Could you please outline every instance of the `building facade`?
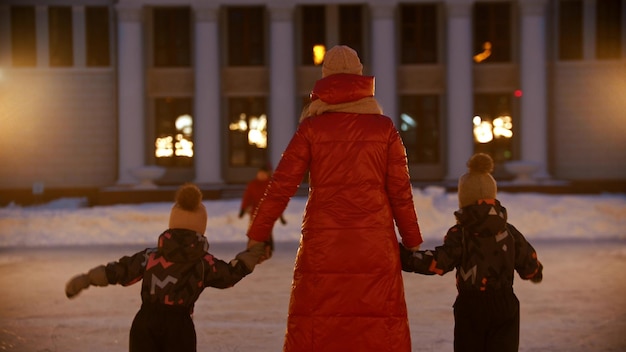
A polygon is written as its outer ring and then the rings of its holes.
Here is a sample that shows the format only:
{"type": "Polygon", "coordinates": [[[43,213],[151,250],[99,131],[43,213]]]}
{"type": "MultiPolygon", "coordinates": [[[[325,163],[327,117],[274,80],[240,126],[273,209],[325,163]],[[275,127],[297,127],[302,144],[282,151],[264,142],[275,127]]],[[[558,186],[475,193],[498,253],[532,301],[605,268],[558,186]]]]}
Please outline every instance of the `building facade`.
{"type": "Polygon", "coordinates": [[[160,165],[167,170],[159,183],[176,185],[190,180],[202,184],[245,183],[260,165],[276,165],[297,126],[301,111],[316,80],[322,76],[316,51],[345,43],[358,51],[364,65],[364,74],[376,76],[376,96],[386,114],[394,120],[406,146],[413,181],[453,181],[466,171],[465,162],[474,151],[489,152],[497,162],[496,177],[507,178],[505,163],[519,159],[539,166],[535,178],[549,180],[626,180],[626,0],[445,0],[413,1],[375,0],[330,2],[318,0],[198,0],[5,0],[0,7],[0,189],[29,189],[38,183],[48,188],[93,188],[137,183],[130,170],[147,165],[160,165]]]}

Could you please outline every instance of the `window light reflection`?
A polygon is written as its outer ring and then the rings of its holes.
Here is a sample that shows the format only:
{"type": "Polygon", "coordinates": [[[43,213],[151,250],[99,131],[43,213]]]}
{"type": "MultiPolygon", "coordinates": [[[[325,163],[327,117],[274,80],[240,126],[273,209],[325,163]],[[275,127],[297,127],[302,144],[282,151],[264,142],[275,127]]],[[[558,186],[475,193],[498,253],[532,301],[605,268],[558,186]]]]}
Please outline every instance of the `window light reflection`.
{"type": "Polygon", "coordinates": [[[479,116],[474,116],[473,121],[474,126],[473,131],[475,140],[480,143],[489,143],[495,138],[510,138],[513,136],[512,127],[512,117],[507,115],[505,116],[500,116],[491,121],[484,120],[479,116]]]}
{"type": "Polygon", "coordinates": [[[248,144],[253,145],[259,148],[267,148],[267,116],[263,114],[259,116],[250,116],[249,121],[248,121],[246,113],[241,113],[238,121],[229,123],[229,130],[232,131],[247,132],[248,144]]]}
{"type": "Polygon", "coordinates": [[[407,131],[411,129],[413,129],[417,127],[417,122],[412,117],[407,114],[402,113],[404,114],[401,114],[401,131],[407,131]]]}
{"type": "Polygon", "coordinates": [[[473,58],[476,63],[479,63],[487,59],[491,55],[492,43],[488,41],[483,44],[483,51],[480,53],[474,56],[473,58]]]}
{"type": "Polygon", "coordinates": [[[180,157],[193,157],[194,153],[193,148],[193,142],[190,140],[193,133],[193,119],[190,115],[186,114],[177,117],[174,124],[177,132],[175,135],[170,135],[156,138],[155,143],[155,156],[158,158],[166,158],[175,156],[180,157]]]}

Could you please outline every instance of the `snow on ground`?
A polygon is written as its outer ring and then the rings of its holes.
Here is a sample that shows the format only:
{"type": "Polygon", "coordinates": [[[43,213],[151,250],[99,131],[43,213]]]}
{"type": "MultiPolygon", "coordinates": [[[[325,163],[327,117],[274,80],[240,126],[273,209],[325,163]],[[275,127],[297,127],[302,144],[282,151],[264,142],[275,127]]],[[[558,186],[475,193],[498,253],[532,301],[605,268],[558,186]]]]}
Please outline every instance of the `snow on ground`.
{"type": "MultiPolygon", "coordinates": [[[[34,207],[0,207],[0,351],[77,351],[106,352],[127,350],[128,332],[133,318],[140,305],[139,286],[123,287],[90,288],[71,301],[64,296],[64,282],[77,273],[154,245],[156,238],[166,227],[171,203],[156,203],[83,208],[84,200],[67,199],[34,207]]],[[[509,212],[509,219],[534,245],[545,268],[543,282],[537,285],[517,279],[514,287],[521,303],[521,336],[520,351],[626,351],[626,231],[626,194],[578,195],[510,194],[501,192],[498,197],[509,212]]],[[[274,257],[256,268],[254,273],[232,288],[224,290],[207,288],[197,303],[194,317],[198,338],[198,351],[234,351],[276,352],[281,350],[300,223],[305,198],[293,198],[285,212],[287,226],[277,224],[274,232],[277,245],[274,257]]],[[[453,331],[452,304],[456,295],[453,272],[441,277],[403,273],[413,347],[413,351],[452,351],[453,331]]],[[[207,234],[213,255],[228,261],[245,246],[247,219],[237,219],[239,200],[204,201],[209,214],[207,234]]],[[[439,243],[454,219],[452,213],[456,208],[456,195],[446,193],[442,188],[428,188],[424,190],[415,189],[415,203],[421,227],[426,241],[422,248],[431,248],[439,243]]]]}
{"type": "MultiPolygon", "coordinates": [[[[156,238],[167,226],[172,203],[149,203],[138,205],[124,205],[83,207],[84,199],[62,199],[52,203],[30,207],[9,206],[0,209],[0,247],[16,247],[111,244],[153,244],[156,238]]],[[[529,239],[576,240],[602,240],[615,239],[626,240],[626,194],[578,195],[549,195],[534,193],[517,194],[500,192],[498,198],[509,212],[509,221],[519,229],[529,239]]],[[[454,220],[453,213],[458,207],[456,193],[447,193],[440,186],[414,190],[414,200],[419,222],[425,238],[440,240],[454,220]]],[[[208,214],[207,236],[210,242],[240,242],[246,240],[247,219],[238,219],[240,200],[236,199],[204,201],[208,214]]],[[[298,241],[300,236],[300,224],[306,197],[293,197],[285,212],[286,226],[276,224],[274,234],[276,241],[298,241]]]]}

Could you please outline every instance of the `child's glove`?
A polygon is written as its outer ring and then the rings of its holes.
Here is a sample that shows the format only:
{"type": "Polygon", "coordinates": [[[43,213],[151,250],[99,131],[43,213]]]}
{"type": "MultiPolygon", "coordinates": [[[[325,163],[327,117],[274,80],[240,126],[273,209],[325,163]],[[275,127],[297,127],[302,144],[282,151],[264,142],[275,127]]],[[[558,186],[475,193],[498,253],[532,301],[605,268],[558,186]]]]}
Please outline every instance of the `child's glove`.
{"type": "Polygon", "coordinates": [[[531,282],[535,283],[539,283],[542,281],[543,277],[542,273],[543,269],[543,266],[540,262],[539,265],[538,270],[535,274],[530,280],[531,282]]]}
{"type": "Polygon", "coordinates": [[[433,255],[431,251],[413,251],[412,249],[408,249],[403,245],[399,242],[400,256],[401,265],[403,271],[408,272],[413,272],[422,274],[427,275],[434,275],[436,272],[430,270],[430,266],[433,260],[433,255]]]}
{"type": "Polygon", "coordinates": [[[67,282],[65,290],[66,296],[69,298],[73,298],[84,289],[88,288],[90,285],[99,286],[103,287],[109,284],[106,274],[105,267],[104,265],[101,265],[92,269],[86,274],[81,274],[74,277],[67,282]]]}
{"type": "Polygon", "coordinates": [[[231,265],[236,265],[237,261],[243,262],[246,267],[249,271],[251,273],[261,257],[265,255],[265,243],[258,243],[245,250],[236,255],[235,260],[231,262],[231,265]]]}

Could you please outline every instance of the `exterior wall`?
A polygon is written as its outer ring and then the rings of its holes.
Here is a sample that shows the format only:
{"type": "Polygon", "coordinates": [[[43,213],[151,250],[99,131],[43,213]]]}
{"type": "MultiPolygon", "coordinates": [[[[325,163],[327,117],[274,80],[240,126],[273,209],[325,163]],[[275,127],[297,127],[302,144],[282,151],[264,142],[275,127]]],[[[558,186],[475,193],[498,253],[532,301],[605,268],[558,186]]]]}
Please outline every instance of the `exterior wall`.
{"type": "Polygon", "coordinates": [[[0,95],[2,102],[0,113],[2,136],[0,140],[0,189],[30,188],[36,182],[42,182],[46,188],[95,187],[113,184],[116,178],[117,134],[115,119],[115,82],[112,70],[108,70],[40,69],[17,69],[5,71],[0,95]]]}
{"type": "Polygon", "coordinates": [[[555,65],[554,70],[551,133],[553,150],[552,173],[555,178],[572,180],[597,179],[607,180],[616,179],[626,179],[626,62],[622,61],[559,63],[555,65]]]}
{"type": "MultiPolygon", "coordinates": [[[[64,1],[12,0],[12,4],[41,4],[39,12],[49,4],[106,4],[112,7],[112,31],[121,36],[111,35],[111,51],[133,48],[131,55],[122,53],[111,64],[112,68],[51,68],[46,65],[47,43],[38,43],[38,67],[13,69],[10,64],[10,46],[8,4],[0,5],[0,183],[0,189],[30,189],[35,182],[42,182],[46,188],[104,187],[126,183],[121,175],[128,168],[149,159],[151,143],[146,137],[146,132],[117,126],[132,120],[130,126],[145,126],[151,110],[143,108],[146,100],[172,89],[199,92],[212,97],[202,116],[212,117],[198,137],[223,148],[204,148],[196,154],[203,162],[201,175],[195,170],[199,182],[228,182],[247,180],[249,175],[235,175],[218,170],[226,151],[222,138],[227,131],[214,128],[224,124],[224,98],[247,93],[272,97],[271,87],[281,87],[284,71],[277,75],[268,64],[260,68],[225,68],[218,62],[224,48],[221,9],[226,5],[262,4],[256,0],[217,1],[155,0],[120,0],[114,4],[107,0],[68,0],[64,1]],[[175,77],[184,77],[184,87],[175,86],[164,76],[168,70],[150,70],[143,57],[149,51],[141,46],[148,40],[142,13],[145,5],[191,5],[195,11],[194,36],[210,42],[212,50],[197,53],[196,61],[212,63],[186,70],[175,77]],[[219,76],[211,87],[203,87],[197,78],[219,76]],[[117,102],[130,104],[127,115],[118,111],[117,102]],[[141,88],[134,90],[132,83],[141,81],[141,88]],[[130,75],[119,74],[121,68],[127,68],[130,75]],[[132,91],[126,95],[122,88],[132,91]]],[[[451,37],[441,37],[442,61],[435,65],[399,66],[393,71],[395,56],[381,49],[399,34],[391,29],[397,19],[397,1],[384,0],[356,1],[347,0],[340,3],[367,4],[372,12],[369,26],[382,29],[368,35],[370,52],[383,53],[366,65],[367,73],[388,72],[396,73],[384,87],[386,74],[378,79],[377,94],[385,95],[392,112],[396,107],[392,97],[408,93],[436,93],[442,96],[444,116],[443,161],[436,169],[418,172],[435,175],[440,179],[454,179],[465,170],[466,155],[471,154],[471,126],[463,127],[471,113],[471,97],[474,92],[487,92],[494,86],[515,89],[524,80],[519,76],[524,62],[514,61],[503,66],[478,67],[470,66],[468,41],[473,0],[439,0],[444,8],[440,25],[451,37]],[[382,33],[387,35],[386,40],[374,40],[382,33]],[[459,86],[459,66],[463,74],[459,86]]],[[[548,71],[547,102],[548,172],[552,178],[571,180],[626,180],[626,23],[622,18],[622,56],[621,60],[597,61],[588,58],[577,62],[554,62],[548,71]]],[[[522,20],[514,26],[514,37],[527,33],[529,49],[557,46],[555,36],[544,36],[546,43],[535,43],[534,21],[523,25],[525,18],[545,20],[547,27],[553,27],[556,20],[551,12],[537,11],[531,6],[520,13],[522,20]]],[[[296,20],[291,11],[301,4],[329,4],[328,0],[297,1],[269,0],[264,2],[276,33],[296,20]]],[[[293,71],[294,101],[307,94],[320,74],[319,68],[294,65],[293,71]]],[[[281,143],[290,139],[294,125],[271,130],[281,143]]],[[[296,37],[281,48],[294,55],[296,37]]],[[[544,1],[518,0],[519,5],[535,3],[543,6],[544,1]]],[[[273,49],[269,45],[282,46],[282,42],[268,40],[268,51],[273,49]]],[[[84,60],[84,49],[75,43],[79,56],[84,60]]],[[[529,65],[529,72],[536,72],[536,66],[529,65]]],[[[534,139],[527,137],[526,146],[534,139]]],[[[296,110],[291,102],[287,108],[296,110]]]]}

